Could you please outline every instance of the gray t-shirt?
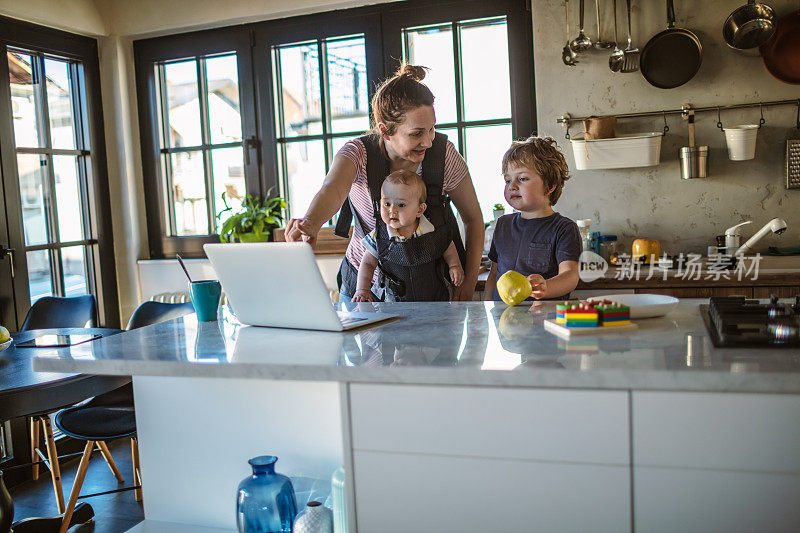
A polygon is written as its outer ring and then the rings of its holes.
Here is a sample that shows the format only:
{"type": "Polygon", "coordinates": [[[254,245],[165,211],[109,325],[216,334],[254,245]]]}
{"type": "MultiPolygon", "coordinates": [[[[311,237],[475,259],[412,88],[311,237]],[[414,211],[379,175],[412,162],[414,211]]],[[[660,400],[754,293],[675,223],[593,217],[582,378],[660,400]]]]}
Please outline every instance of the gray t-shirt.
{"type": "MultiPolygon", "coordinates": [[[[582,250],[580,234],[577,226],[574,221],[557,213],[542,218],[524,219],[517,213],[502,216],[497,220],[488,258],[497,264],[497,278],[510,270],[514,270],[524,275],[539,274],[548,279],[557,275],[559,263],[565,261],[578,261],[582,250]]],[[[499,295],[495,287],[493,299],[500,300],[499,295]]],[[[562,295],[557,298],[562,299],[569,295],[562,295]]]]}

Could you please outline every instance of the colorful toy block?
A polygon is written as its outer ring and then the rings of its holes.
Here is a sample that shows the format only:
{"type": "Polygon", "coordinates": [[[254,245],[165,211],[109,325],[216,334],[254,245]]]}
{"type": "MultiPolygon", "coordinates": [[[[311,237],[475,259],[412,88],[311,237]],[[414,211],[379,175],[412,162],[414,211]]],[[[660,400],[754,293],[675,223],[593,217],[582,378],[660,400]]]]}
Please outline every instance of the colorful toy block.
{"type": "Polygon", "coordinates": [[[599,320],[599,315],[598,310],[591,306],[586,304],[579,305],[572,305],[567,309],[565,311],[565,321],[564,323],[566,327],[597,327],[600,325],[599,320]]]}
{"type": "Polygon", "coordinates": [[[614,302],[609,302],[611,303],[598,305],[596,308],[600,316],[599,317],[600,325],[604,327],[610,327],[630,324],[630,307],[614,302]]]}

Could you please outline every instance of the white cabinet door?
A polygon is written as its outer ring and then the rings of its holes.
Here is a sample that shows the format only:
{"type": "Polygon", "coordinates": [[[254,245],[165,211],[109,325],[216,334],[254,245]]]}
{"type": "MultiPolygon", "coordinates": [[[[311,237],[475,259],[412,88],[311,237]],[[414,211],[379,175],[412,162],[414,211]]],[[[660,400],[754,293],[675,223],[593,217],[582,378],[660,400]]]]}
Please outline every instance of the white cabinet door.
{"type": "Polygon", "coordinates": [[[668,392],[634,392],[632,396],[633,428],[633,457],[635,466],[679,467],[776,472],[800,473],[800,395],[786,395],[668,392]]]}
{"type": "Polygon", "coordinates": [[[451,387],[351,384],[350,391],[353,449],[360,450],[424,453],[428,454],[569,462],[614,464],[626,466],[630,463],[628,393],[620,391],[591,391],[474,387],[451,387]]]}
{"type": "Polygon", "coordinates": [[[572,464],[356,451],[354,457],[357,523],[359,533],[460,532],[478,532],[529,533],[533,531],[615,533],[630,531],[631,520],[629,467],[583,464],[572,464]]]}
{"type": "Polygon", "coordinates": [[[688,533],[707,533],[796,532],[800,526],[800,475],[757,472],[694,469],[634,467],[634,489],[635,521],[637,533],[658,533],[666,531],[688,533]]]}

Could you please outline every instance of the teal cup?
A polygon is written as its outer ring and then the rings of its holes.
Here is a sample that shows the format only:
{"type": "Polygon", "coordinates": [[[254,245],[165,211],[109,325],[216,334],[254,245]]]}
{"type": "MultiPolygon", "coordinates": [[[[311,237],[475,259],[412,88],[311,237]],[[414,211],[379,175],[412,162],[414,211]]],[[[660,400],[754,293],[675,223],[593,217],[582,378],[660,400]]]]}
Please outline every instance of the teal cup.
{"type": "Polygon", "coordinates": [[[198,321],[204,322],[217,320],[217,314],[221,296],[221,285],[219,281],[215,280],[203,280],[190,282],[190,288],[191,300],[197,316],[198,321]]]}

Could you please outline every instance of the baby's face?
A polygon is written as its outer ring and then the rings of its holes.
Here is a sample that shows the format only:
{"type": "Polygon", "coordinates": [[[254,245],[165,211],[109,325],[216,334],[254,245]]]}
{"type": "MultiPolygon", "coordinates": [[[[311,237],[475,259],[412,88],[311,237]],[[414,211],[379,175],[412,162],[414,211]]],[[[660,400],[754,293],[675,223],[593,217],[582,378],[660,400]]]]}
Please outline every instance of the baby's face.
{"type": "Polygon", "coordinates": [[[420,203],[418,190],[415,186],[393,183],[384,183],[381,190],[381,208],[380,212],[382,220],[390,227],[394,229],[405,228],[416,224],[416,220],[421,216],[424,211],[424,204],[420,203]]]}

